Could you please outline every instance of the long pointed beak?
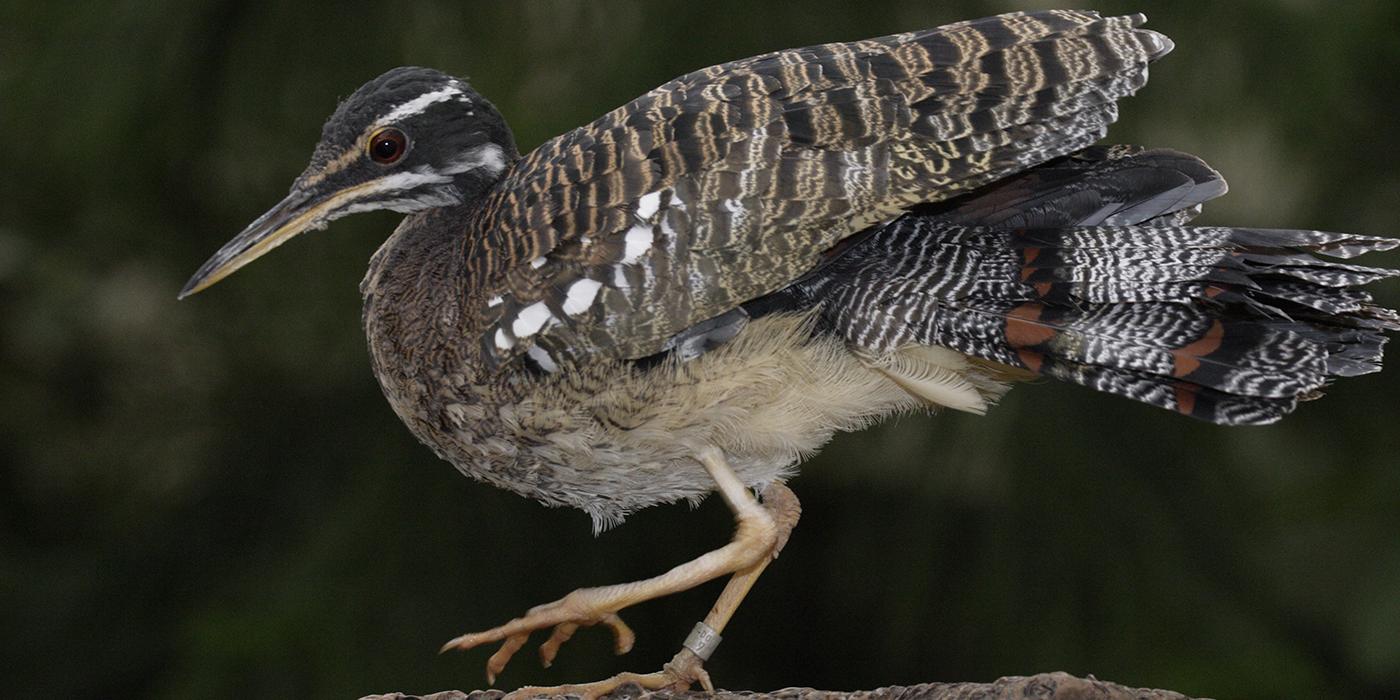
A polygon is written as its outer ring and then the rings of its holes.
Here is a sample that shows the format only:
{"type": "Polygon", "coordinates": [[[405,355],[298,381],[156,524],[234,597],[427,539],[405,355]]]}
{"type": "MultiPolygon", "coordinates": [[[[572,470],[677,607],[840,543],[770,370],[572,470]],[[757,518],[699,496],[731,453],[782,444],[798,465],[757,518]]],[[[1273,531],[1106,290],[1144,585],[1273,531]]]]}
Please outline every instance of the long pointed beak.
{"type": "Polygon", "coordinates": [[[293,191],[284,199],[253,222],[216,252],[201,266],[180,291],[178,298],[182,299],[206,289],[267,252],[324,220],[324,216],[333,198],[314,199],[306,192],[298,189],[293,191]]]}
{"type": "MultiPolygon", "coordinates": [[[[451,181],[450,175],[414,172],[405,177],[403,173],[381,177],[338,189],[327,191],[325,183],[294,187],[291,194],[261,216],[221,248],[199,268],[179,293],[178,298],[182,299],[206,289],[279,245],[311,228],[322,228],[330,221],[352,212],[366,210],[364,202],[405,190],[408,186],[428,184],[440,185],[451,181]]],[[[371,208],[386,208],[402,212],[414,210],[401,208],[399,199],[386,203],[379,199],[379,204],[371,208]]]]}
{"type": "Polygon", "coordinates": [[[335,211],[365,188],[360,186],[319,195],[297,188],[232,239],[204,262],[179,292],[179,299],[205,290],[267,252],[311,228],[322,228],[337,215],[335,211]]]}

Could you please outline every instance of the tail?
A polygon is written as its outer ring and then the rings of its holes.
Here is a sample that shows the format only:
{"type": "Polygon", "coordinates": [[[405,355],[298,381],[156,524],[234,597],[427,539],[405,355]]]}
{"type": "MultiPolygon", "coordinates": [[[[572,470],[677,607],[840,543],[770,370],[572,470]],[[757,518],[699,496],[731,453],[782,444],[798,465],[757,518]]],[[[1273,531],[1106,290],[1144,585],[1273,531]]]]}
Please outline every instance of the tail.
{"type": "Polygon", "coordinates": [[[1374,305],[1369,294],[1356,288],[1398,272],[1322,260],[1314,254],[1345,258],[1398,246],[1393,239],[1314,231],[1184,226],[1205,201],[1225,192],[1224,180],[1200,160],[1179,152],[1098,146],[956,199],[923,207],[856,240],[827,265],[767,304],[821,305],[823,323],[860,353],[878,356],[911,346],[942,346],[974,358],[1095,388],[1220,424],[1261,424],[1275,422],[1334,378],[1379,370],[1386,331],[1400,329],[1400,315],[1374,305]]]}

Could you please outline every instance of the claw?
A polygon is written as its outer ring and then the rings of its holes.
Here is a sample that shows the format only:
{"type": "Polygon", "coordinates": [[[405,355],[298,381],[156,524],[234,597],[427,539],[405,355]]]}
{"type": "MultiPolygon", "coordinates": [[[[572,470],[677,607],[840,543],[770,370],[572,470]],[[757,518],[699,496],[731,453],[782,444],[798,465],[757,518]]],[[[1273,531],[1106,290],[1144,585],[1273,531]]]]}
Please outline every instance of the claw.
{"type": "Polygon", "coordinates": [[[579,609],[579,605],[569,603],[568,597],[556,603],[533,608],[523,617],[491,630],[461,635],[444,644],[439,653],[451,650],[466,650],[484,644],[501,640],[501,647],[487,660],[486,675],[489,683],[494,684],[496,679],[516,653],[524,646],[532,632],[554,625],[552,634],[539,648],[541,662],[546,668],[552,664],[563,644],[571,638],[580,626],[605,625],[613,632],[615,652],[620,655],[630,651],[635,641],[635,634],[615,612],[575,612],[560,622],[560,609],[579,609]]]}
{"type": "MultiPolygon", "coordinates": [[[[775,483],[765,491],[765,503],[758,504],[717,452],[700,457],[736,515],[737,531],[730,543],[655,577],[631,583],[575,590],[557,601],[529,609],[526,614],[491,630],[459,636],[443,646],[442,650],[465,650],[490,642],[501,642],[501,646],[487,661],[487,677],[492,683],[533,632],[552,627],[552,631],[538,650],[544,666],[552,664],[563,644],[575,634],[579,627],[604,624],[613,632],[615,653],[628,653],[635,642],[635,635],[616,612],[637,603],[684,590],[727,573],[734,574],[704,622],[715,631],[720,630],[783,542],[800,514],[800,506],[786,487],[775,483]]],[[[697,681],[709,688],[709,680],[698,657],[686,649],[662,674],[623,674],[603,683],[572,687],[592,692],[624,682],[641,682],[645,687],[688,685],[697,681]]]]}
{"type": "Polygon", "coordinates": [[[608,613],[601,618],[600,622],[608,626],[614,634],[614,652],[618,655],[629,653],[635,642],[635,634],[625,622],[615,613],[608,613]]]}
{"type": "MultiPolygon", "coordinates": [[[[550,635],[539,648],[541,663],[550,667],[562,646],[583,626],[604,624],[613,632],[615,653],[626,654],[635,643],[635,635],[616,613],[631,605],[689,588],[727,573],[733,575],[703,623],[714,632],[720,632],[756,579],[780,549],[800,514],[800,506],[790,490],[776,482],[764,491],[764,503],[759,505],[716,451],[699,457],[733,510],[739,526],[732,542],[660,575],[639,582],[576,590],[552,603],[532,608],[523,616],[486,631],[462,635],[446,643],[441,650],[464,650],[492,642],[501,642],[499,649],[487,660],[487,678],[492,683],[533,632],[553,628],[550,635]]],[[[523,688],[508,694],[508,698],[531,697],[540,694],[577,694],[591,699],[631,682],[652,690],[667,688],[684,691],[696,682],[711,692],[714,687],[700,657],[687,646],[661,672],[643,675],[626,673],[595,683],[547,688],[523,688]]]]}
{"type": "Polygon", "coordinates": [[[552,634],[539,648],[539,653],[542,666],[547,668],[551,666],[562,644],[570,639],[579,626],[577,623],[562,623],[556,626],[552,634]]]}
{"type": "Polygon", "coordinates": [[[512,657],[528,640],[528,632],[508,637],[501,646],[487,661],[486,673],[489,684],[494,685],[496,677],[502,672],[512,657]]]}
{"type": "Polygon", "coordinates": [[[503,634],[495,634],[500,628],[491,631],[464,634],[450,640],[440,648],[439,653],[444,653],[451,650],[467,650],[483,644],[495,641],[499,641],[507,637],[503,634]]]}

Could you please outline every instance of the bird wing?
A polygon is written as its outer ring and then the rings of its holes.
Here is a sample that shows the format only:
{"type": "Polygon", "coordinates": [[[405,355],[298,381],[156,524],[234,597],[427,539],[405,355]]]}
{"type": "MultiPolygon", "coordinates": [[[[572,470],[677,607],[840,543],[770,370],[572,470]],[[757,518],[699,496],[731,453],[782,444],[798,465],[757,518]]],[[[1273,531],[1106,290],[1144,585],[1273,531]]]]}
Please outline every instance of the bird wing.
{"type": "Polygon", "coordinates": [[[780,51],[705,69],[673,80],[589,124],[545,143],[509,169],[477,210],[465,251],[470,303],[487,321],[479,342],[491,364],[527,354],[544,368],[587,357],[640,358],[660,351],[682,331],[732,311],[747,301],[789,285],[822,261],[824,252],[842,239],[921,202],[937,201],[1092,144],[1116,117],[1116,101],[1147,81],[1147,64],[1171,50],[1165,37],[1141,28],[1142,15],[1104,18],[1093,12],[1050,11],[1011,14],[875,39],[780,51]]]}

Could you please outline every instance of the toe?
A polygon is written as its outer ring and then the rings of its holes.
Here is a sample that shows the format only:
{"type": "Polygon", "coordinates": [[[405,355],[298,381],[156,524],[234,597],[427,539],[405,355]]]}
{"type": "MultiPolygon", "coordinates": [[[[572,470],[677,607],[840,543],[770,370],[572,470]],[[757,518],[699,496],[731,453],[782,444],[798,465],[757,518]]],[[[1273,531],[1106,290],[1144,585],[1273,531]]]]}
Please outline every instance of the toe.
{"type": "Polygon", "coordinates": [[[496,677],[503,670],[514,655],[528,640],[528,633],[508,637],[499,649],[488,659],[486,669],[488,683],[494,685],[496,677]]]}
{"type": "Polygon", "coordinates": [[[576,623],[568,622],[557,625],[549,638],[538,648],[542,665],[547,668],[551,666],[561,646],[571,638],[580,625],[576,623]]]}
{"type": "Polygon", "coordinates": [[[633,647],[635,640],[635,634],[617,613],[607,613],[599,621],[610,628],[614,635],[614,652],[619,655],[628,653],[633,647]]]}

